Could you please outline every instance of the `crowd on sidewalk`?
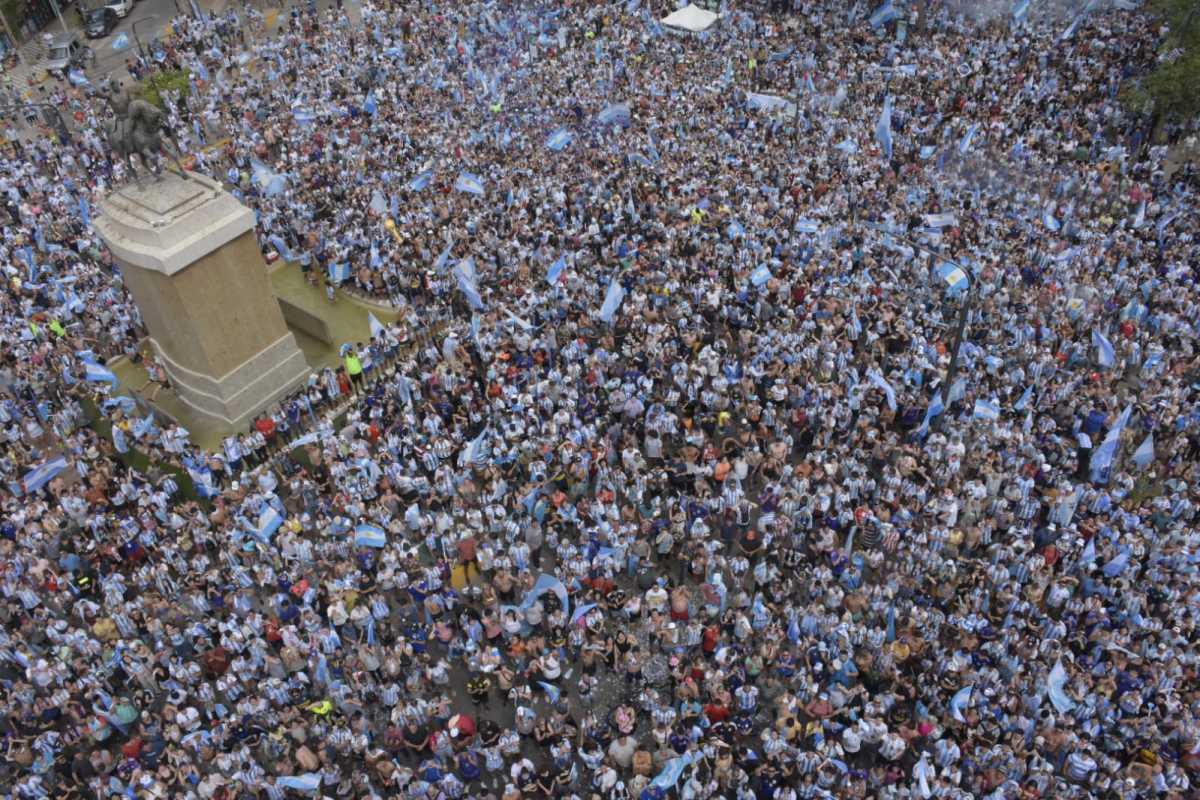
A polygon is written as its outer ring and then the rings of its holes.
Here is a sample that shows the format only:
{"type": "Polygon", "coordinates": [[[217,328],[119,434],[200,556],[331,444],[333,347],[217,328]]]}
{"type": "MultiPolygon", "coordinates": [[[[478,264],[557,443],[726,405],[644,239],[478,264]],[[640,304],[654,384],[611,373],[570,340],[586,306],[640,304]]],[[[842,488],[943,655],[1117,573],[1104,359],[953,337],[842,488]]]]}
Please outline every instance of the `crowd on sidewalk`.
{"type": "MultiPolygon", "coordinates": [[[[133,177],[103,144],[100,87],[56,88],[81,130],[73,142],[13,141],[1,159],[0,319],[0,785],[15,798],[806,798],[1189,798],[1200,771],[1198,425],[1196,176],[1119,98],[1154,62],[1162,30],[1149,11],[1021,3],[989,18],[972,2],[733,4],[708,32],[682,35],[663,29],[659,2],[494,2],[362,4],[360,25],[340,9],[292,8],[276,35],[242,36],[256,11],[176,21],[161,62],[191,71],[189,91],[162,98],[189,165],[220,180],[256,213],[261,247],[330,286],[396,305],[400,318],[345,349],[345,359],[209,454],[130,394],[171,391],[115,262],[89,224],[105,192],[133,177]],[[120,387],[111,361],[144,361],[150,382],[120,387]]],[[[1176,141],[1192,130],[1173,121],[1160,133],[1176,141]]]]}

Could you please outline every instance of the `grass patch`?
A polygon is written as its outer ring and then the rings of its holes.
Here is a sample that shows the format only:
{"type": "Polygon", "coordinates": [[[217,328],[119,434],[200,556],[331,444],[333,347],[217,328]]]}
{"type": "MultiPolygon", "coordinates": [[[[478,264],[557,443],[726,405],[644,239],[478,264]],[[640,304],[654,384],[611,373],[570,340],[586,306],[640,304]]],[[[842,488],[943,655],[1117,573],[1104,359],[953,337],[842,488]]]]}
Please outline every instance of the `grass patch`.
{"type": "Polygon", "coordinates": [[[188,70],[172,70],[152,74],[135,87],[132,93],[135,97],[145,100],[162,109],[166,108],[162,95],[168,91],[178,93],[181,98],[185,98],[190,94],[191,88],[188,70]]]}

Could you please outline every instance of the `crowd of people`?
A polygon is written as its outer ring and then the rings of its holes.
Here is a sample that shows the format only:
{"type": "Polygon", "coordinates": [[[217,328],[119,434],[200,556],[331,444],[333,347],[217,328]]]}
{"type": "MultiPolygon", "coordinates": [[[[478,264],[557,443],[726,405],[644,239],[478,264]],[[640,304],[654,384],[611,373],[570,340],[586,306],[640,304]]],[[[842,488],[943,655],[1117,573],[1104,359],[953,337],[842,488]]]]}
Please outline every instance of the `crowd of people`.
{"type": "Polygon", "coordinates": [[[189,87],[160,93],[190,167],[219,179],[256,212],[262,249],[335,291],[395,305],[400,318],[346,349],[344,368],[317,370],[307,386],[208,453],[146,404],[170,388],[114,261],[89,224],[103,194],[133,177],[102,141],[107,101],[77,77],[50,94],[72,120],[71,141],[12,135],[3,160],[0,595],[0,787],[12,798],[803,798],[1182,798],[1194,796],[1200,761],[1198,461],[1196,179],[1183,144],[1194,123],[1135,114],[1121,95],[1154,65],[1164,25],[1134,3],[812,2],[737,4],[699,35],[664,29],[661,2],[365,3],[180,19],[137,74],[185,70],[189,87]],[[110,366],[117,357],[145,363],[145,386],[120,386],[110,366]]]}

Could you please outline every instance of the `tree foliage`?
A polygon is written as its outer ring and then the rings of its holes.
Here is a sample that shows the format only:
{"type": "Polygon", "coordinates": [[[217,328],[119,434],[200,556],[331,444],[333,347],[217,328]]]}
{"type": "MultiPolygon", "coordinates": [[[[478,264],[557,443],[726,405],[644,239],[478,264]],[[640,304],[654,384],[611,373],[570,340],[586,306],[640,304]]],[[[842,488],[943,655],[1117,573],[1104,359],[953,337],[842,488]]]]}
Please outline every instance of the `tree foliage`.
{"type": "Polygon", "coordinates": [[[1200,0],[1152,0],[1147,9],[1167,24],[1168,34],[1160,51],[1160,59],[1154,70],[1141,81],[1140,85],[1130,93],[1129,99],[1135,106],[1152,111],[1160,118],[1185,118],[1200,113],[1200,0]]]}
{"type": "Polygon", "coordinates": [[[154,73],[149,76],[139,84],[135,85],[132,91],[133,94],[161,108],[166,108],[161,95],[167,91],[174,91],[179,93],[181,97],[186,97],[190,92],[190,84],[187,70],[174,70],[154,73]]]}

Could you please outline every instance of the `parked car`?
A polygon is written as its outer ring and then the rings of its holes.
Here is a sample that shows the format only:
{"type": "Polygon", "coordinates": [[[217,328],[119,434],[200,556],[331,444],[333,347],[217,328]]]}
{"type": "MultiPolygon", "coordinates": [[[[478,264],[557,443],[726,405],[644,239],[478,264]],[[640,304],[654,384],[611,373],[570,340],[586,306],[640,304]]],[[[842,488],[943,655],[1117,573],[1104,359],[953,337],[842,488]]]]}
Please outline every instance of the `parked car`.
{"type": "Polygon", "coordinates": [[[106,6],[87,10],[84,15],[85,23],[85,31],[88,38],[101,38],[108,35],[118,24],[118,16],[112,8],[106,6]]]}
{"type": "Polygon", "coordinates": [[[45,67],[48,72],[65,75],[68,68],[76,59],[83,47],[76,33],[62,33],[55,35],[47,51],[45,67]]]}
{"type": "Polygon", "coordinates": [[[134,8],[134,0],[110,0],[105,3],[105,7],[112,9],[119,18],[123,18],[134,8]]]}

